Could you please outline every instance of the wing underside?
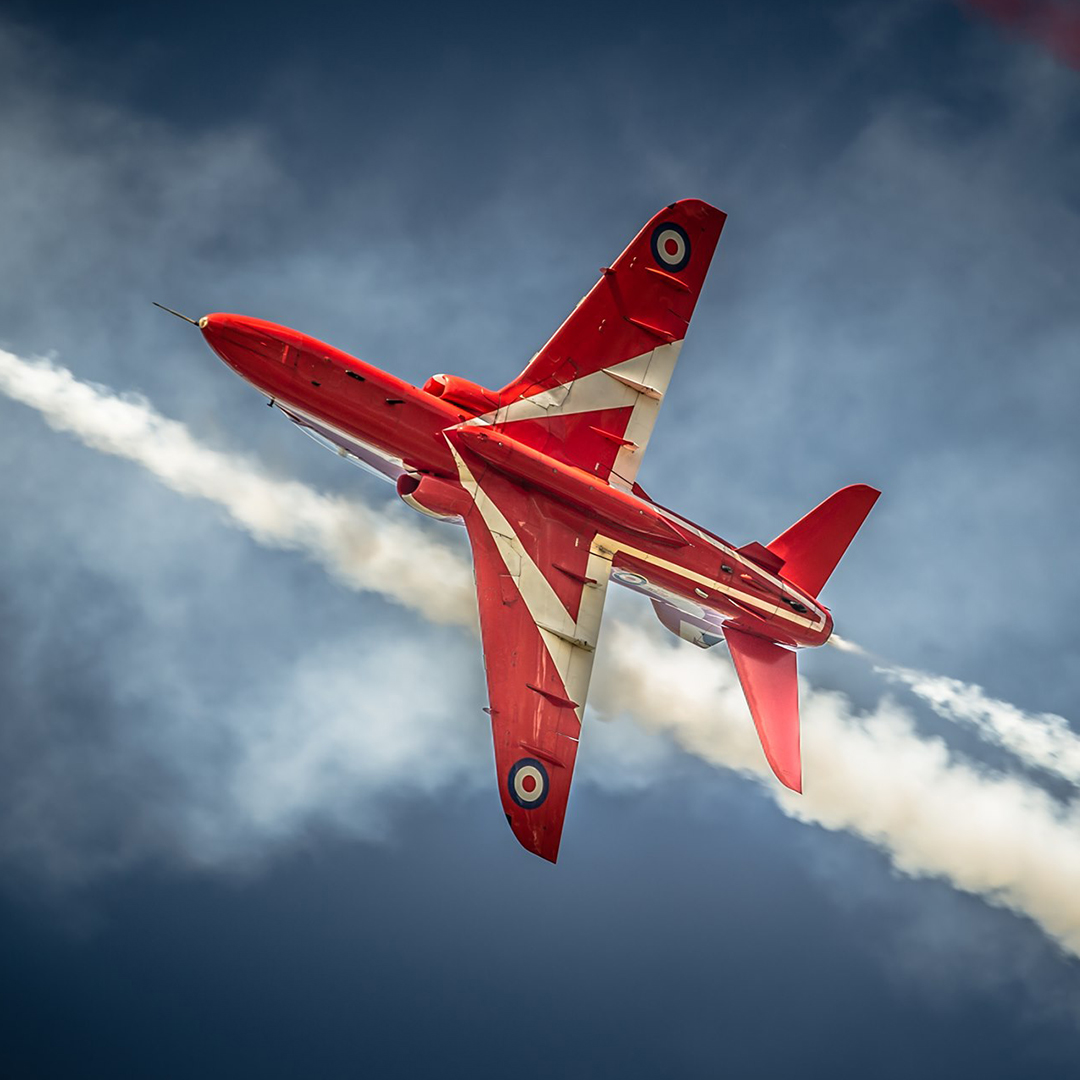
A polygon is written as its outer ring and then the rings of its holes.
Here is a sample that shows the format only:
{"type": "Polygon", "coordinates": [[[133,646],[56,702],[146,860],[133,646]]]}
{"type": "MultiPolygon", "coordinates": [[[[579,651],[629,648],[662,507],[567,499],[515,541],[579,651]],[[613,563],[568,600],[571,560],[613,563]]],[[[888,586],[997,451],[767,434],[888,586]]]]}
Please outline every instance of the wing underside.
{"type": "Polygon", "coordinates": [[[461,483],[474,499],[465,521],[473,551],[498,782],[503,808],[512,829],[523,847],[552,862],[557,859],[611,562],[589,551],[595,533],[578,514],[534,490],[527,490],[463,452],[456,452],[461,483]]]}
{"type": "Polygon", "coordinates": [[[667,389],[726,216],[721,211],[698,200],[685,200],[668,206],[653,217],[603,275],[522,373],[498,393],[499,407],[476,421],[493,424],[523,443],[628,490],[632,488],[661,403],[667,389]]]}

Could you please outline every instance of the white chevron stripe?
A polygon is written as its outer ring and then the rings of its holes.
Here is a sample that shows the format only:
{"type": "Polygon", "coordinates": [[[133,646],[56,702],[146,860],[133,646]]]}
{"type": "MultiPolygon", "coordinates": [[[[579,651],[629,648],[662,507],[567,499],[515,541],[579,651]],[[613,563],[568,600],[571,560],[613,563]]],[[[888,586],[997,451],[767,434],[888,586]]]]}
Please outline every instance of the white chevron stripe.
{"type": "Polygon", "coordinates": [[[504,423],[594,412],[605,409],[630,407],[633,411],[624,436],[636,446],[620,447],[609,482],[627,491],[631,488],[650,437],[662,399],[668,388],[682,344],[679,340],[544,391],[522,398],[467,422],[472,425],[504,423]],[[633,383],[649,388],[648,394],[635,389],[633,383]]]}
{"type": "MultiPolygon", "coordinates": [[[[610,482],[614,486],[630,490],[635,480],[655,423],[662,399],[668,388],[682,345],[682,340],[653,349],[648,356],[644,372],[636,380],[661,394],[658,399],[644,393],[639,393],[624,437],[635,445],[621,447],[614,463],[610,482]]],[[[619,374],[636,377],[626,365],[617,365],[610,370],[619,374]]]]}
{"type": "MultiPolygon", "coordinates": [[[[460,482],[471,495],[495,543],[509,574],[513,578],[562,680],[567,694],[578,706],[576,712],[580,723],[587,694],[611,566],[610,558],[590,548],[586,576],[595,579],[596,584],[584,586],[577,621],[572,618],[541,569],[533,560],[508,520],[479,484],[462,458],[447,441],[458,467],[460,482]]],[[[588,544],[592,538],[586,533],[581,540],[588,544]]]]}

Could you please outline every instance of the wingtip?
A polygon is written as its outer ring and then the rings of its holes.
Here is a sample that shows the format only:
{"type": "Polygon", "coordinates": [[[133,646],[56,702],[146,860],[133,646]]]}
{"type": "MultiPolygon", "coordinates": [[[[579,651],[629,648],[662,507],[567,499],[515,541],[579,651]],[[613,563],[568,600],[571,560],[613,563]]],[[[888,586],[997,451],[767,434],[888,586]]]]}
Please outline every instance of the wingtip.
{"type": "Polygon", "coordinates": [[[509,825],[519,843],[525,850],[554,865],[557,863],[561,841],[561,830],[554,832],[549,828],[537,827],[530,822],[520,821],[508,812],[506,816],[509,825]]]}
{"type": "Polygon", "coordinates": [[[802,794],[802,782],[801,761],[796,764],[794,768],[790,766],[781,766],[766,750],[766,759],[773,773],[782,785],[798,794],[802,794]]]}

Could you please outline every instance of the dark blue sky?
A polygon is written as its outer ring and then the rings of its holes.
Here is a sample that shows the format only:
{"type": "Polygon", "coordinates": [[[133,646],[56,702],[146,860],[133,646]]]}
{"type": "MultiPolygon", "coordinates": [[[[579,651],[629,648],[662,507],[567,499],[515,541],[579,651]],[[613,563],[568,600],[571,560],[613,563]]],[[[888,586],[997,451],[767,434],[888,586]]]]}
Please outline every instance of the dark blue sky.
{"type": "MultiPolygon", "coordinates": [[[[514,375],[651,213],[676,197],[705,197],[731,215],[640,479],[653,496],[738,543],[769,539],[837,486],[867,480],[886,493],[825,595],[841,633],[894,660],[967,680],[1028,711],[1080,716],[1075,573],[1077,431],[1078,76],[1038,48],[944,2],[507,8],[305,5],[301,8],[6,3],[0,28],[0,346],[23,356],[53,354],[81,378],[145,396],[208,445],[256,458],[277,475],[361,498],[406,521],[391,492],[299,439],[179,325],[148,306],[154,298],[187,311],[234,310],[298,326],[417,382],[446,370],[498,387],[514,375]]],[[[632,1076],[1075,1076],[1080,1059],[1077,962],[1035,924],[936,880],[907,876],[862,839],[795,823],[752,780],[706,763],[673,734],[640,732],[624,720],[587,728],[559,866],[553,869],[519,851],[498,812],[476,642],[377,597],[347,591],[298,555],[265,550],[209,508],[48,428],[33,411],[0,396],[0,1076],[632,1076]]],[[[823,649],[801,665],[810,683],[872,710],[891,692],[922,731],[995,776],[1020,766],[885,686],[860,661],[823,649]]],[[[620,598],[612,612],[647,626],[652,613],[620,598]]],[[[431,533],[461,552],[460,534],[431,533]]]]}

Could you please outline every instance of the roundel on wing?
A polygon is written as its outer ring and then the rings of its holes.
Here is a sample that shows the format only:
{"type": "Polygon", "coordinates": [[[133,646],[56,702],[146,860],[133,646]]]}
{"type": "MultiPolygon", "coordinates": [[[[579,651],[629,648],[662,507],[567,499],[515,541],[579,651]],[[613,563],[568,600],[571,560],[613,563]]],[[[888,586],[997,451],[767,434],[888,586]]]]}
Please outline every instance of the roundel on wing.
{"type": "Polygon", "coordinates": [[[685,268],[690,259],[691,247],[688,233],[679,225],[672,222],[662,222],[654,229],[651,239],[651,249],[655,260],[660,267],[668,272],[676,273],[685,268]]]}
{"type": "Polygon", "coordinates": [[[515,803],[525,809],[535,809],[545,801],[549,788],[549,780],[546,768],[540,761],[534,758],[523,758],[514,763],[509,772],[508,779],[509,794],[515,803]]]}

